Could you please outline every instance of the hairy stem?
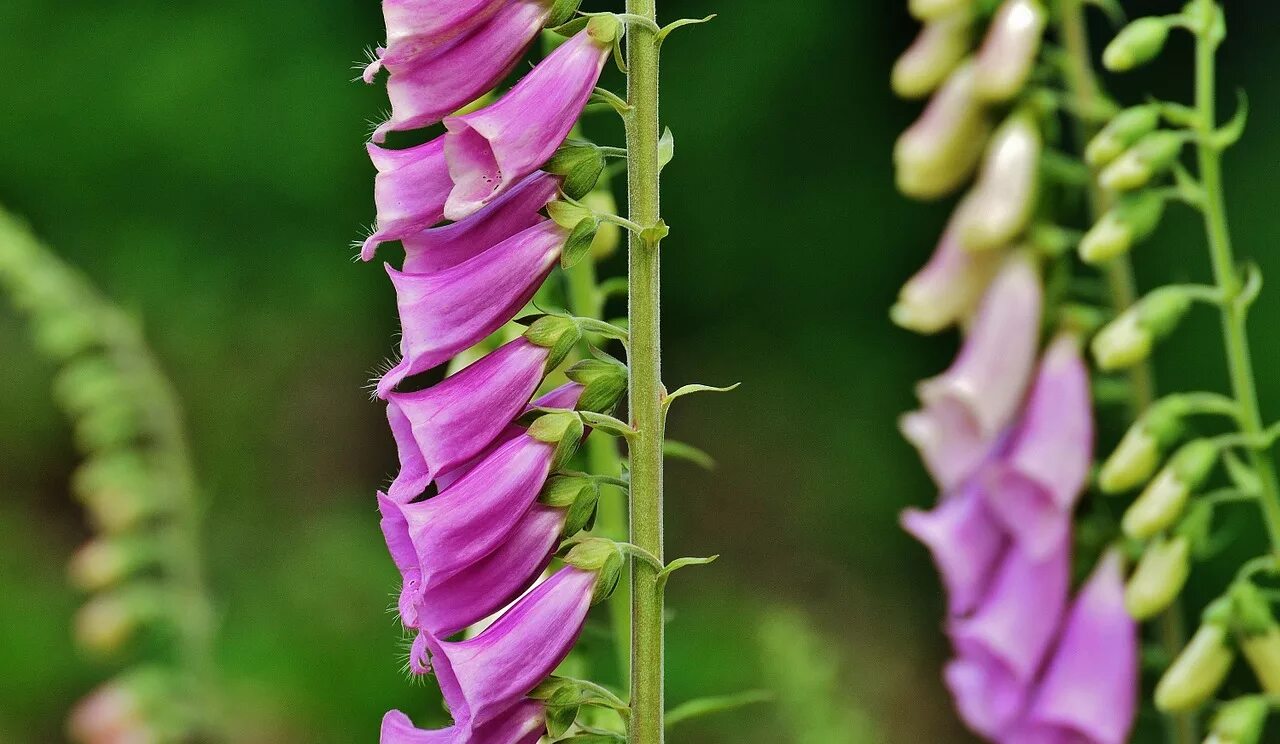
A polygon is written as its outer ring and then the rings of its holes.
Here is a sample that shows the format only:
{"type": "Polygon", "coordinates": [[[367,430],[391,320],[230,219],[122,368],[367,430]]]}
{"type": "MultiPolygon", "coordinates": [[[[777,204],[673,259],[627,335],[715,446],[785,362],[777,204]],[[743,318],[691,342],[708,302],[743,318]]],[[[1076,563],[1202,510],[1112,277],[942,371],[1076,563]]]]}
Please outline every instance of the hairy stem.
{"type": "MultiPolygon", "coordinates": [[[[1217,6],[1211,2],[1203,2],[1199,5],[1204,29],[1197,34],[1196,55],[1196,107],[1201,135],[1196,145],[1203,196],[1202,210],[1214,277],[1223,297],[1221,318],[1231,386],[1238,405],[1241,430],[1247,436],[1261,435],[1263,429],[1246,326],[1246,306],[1238,301],[1242,290],[1242,283],[1236,269],[1227,220],[1221,165],[1221,147],[1209,138],[1216,126],[1215,91],[1215,59],[1217,42],[1212,39],[1208,26],[1217,6]]],[[[1270,449],[1249,448],[1249,456],[1261,486],[1259,499],[1273,552],[1280,558],[1280,483],[1277,479],[1274,459],[1270,449]]]]}
{"type": "MultiPolygon", "coordinates": [[[[1082,149],[1097,132],[1098,127],[1090,116],[1102,103],[1102,92],[1094,71],[1085,21],[1084,5],[1081,0],[1062,0],[1059,29],[1063,46],[1067,56],[1066,81],[1074,102],[1077,146],[1082,149]]],[[[1137,294],[1131,261],[1126,255],[1113,260],[1106,266],[1105,273],[1110,301],[1117,313],[1136,302],[1137,294]]],[[[1187,639],[1181,603],[1176,601],[1157,618],[1157,633],[1162,647],[1171,658],[1182,649],[1187,639]]],[[[1130,368],[1130,415],[1135,418],[1155,400],[1155,384],[1151,366],[1144,362],[1130,368]]],[[[1196,744],[1199,740],[1197,722],[1192,714],[1165,715],[1166,740],[1171,744],[1196,744]]],[[[1111,195],[1097,185],[1097,178],[1091,178],[1089,192],[1090,216],[1095,221],[1113,205],[1111,195]]]]}
{"type": "MultiPolygon", "coordinates": [[[[660,339],[660,267],[658,242],[648,236],[629,232],[628,249],[629,276],[630,372],[629,391],[630,419],[637,432],[630,442],[630,541],[661,560],[663,556],[663,426],[660,339]]],[[[658,224],[660,217],[659,182],[658,48],[657,35],[649,24],[631,23],[627,40],[628,102],[632,108],[627,118],[626,137],[628,152],[628,218],[645,229],[658,224]]],[[[629,736],[631,744],[661,744],[664,737],[664,642],[663,595],[656,581],[657,568],[632,559],[631,727],[629,736]]],[[[626,12],[656,22],[656,0],[627,0],[626,12]]]]}

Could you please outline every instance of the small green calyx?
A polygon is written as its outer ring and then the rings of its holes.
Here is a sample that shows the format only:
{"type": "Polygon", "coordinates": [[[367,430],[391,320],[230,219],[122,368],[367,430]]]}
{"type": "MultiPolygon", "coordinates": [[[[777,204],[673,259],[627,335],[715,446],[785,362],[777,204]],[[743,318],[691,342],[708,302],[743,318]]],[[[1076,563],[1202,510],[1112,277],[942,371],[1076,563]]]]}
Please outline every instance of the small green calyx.
{"type": "Polygon", "coordinates": [[[603,14],[592,17],[587,24],[586,29],[589,36],[602,47],[612,45],[622,36],[623,24],[617,17],[611,14],[603,14]]]}
{"type": "MultiPolygon", "coordinates": [[[[578,141],[572,141],[560,147],[543,167],[544,171],[563,177],[561,188],[564,193],[572,199],[581,199],[591,192],[605,168],[605,156],[600,148],[594,144],[578,141]]],[[[572,226],[560,223],[564,227],[572,226]]]]}
{"type": "Polygon", "coordinates": [[[579,410],[601,413],[611,412],[626,390],[628,383],[628,373],[625,365],[601,352],[596,358],[579,361],[566,370],[566,375],[570,380],[585,386],[579,398],[578,406],[579,410]]]}
{"type": "Polygon", "coordinates": [[[1085,160],[1091,167],[1100,168],[1112,162],[1139,139],[1155,130],[1160,121],[1160,110],[1157,105],[1149,104],[1125,109],[1115,116],[1087,145],[1085,153],[1085,160]]]}
{"type": "Polygon", "coordinates": [[[547,364],[547,369],[551,369],[559,365],[572,350],[582,337],[582,331],[578,322],[573,318],[560,315],[544,315],[535,320],[523,334],[524,338],[534,344],[551,350],[547,364]]]}
{"type": "Polygon", "coordinates": [[[1212,720],[1209,736],[1205,741],[1209,744],[1259,744],[1270,709],[1270,704],[1265,696],[1255,695],[1236,699],[1222,705],[1212,720]]]}
{"type": "Polygon", "coordinates": [[[602,538],[589,538],[575,544],[564,558],[564,562],[582,570],[593,571],[598,574],[592,600],[593,604],[600,602],[612,594],[618,583],[625,561],[621,548],[615,542],[602,538]]]}
{"type": "Polygon", "coordinates": [[[537,440],[555,446],[551,466],[553,471],[561,468],[576,451],[585,429],[581,418],[574,412],[565,411],[544,414],[533,421],[527,431],[528,435],[537,440]]]}
{"type": "Polygon", "coordinates": [[[1159,681],[1155,691],[1155,704],[1158,710],[1167,713],[1186,712],[1196,709],[1210,700],[1223,683],[1234,661],[1234,655],[1225,625],[1205,620],[1187,645],[1159,681]]]}
{"type": "Polygon", "coordinates": [[[554,0],[551,7],[551,10],[545,23],[545,28],[554,28],[562,25],[570,21],[577,12],[582,0],[554,0]]]}
{"type": "Polygon", "coordinates": [[[550,478],[540,494],[539,501],[544,505],[567,510],[565,526],[561,537],[568,538],[589,527],[593,523],[600,495],[599,481],[583,475],[557,475],[550,478]]]}
{"type": "Polygon", "coordinates": [[[1162,50],[1169,33],[1169,22],[1163,18],[1149,17],[1137,19],[1121,30],[1103,52],[1103,64],[1109,70],[1115,72],[1127,71],[1153,60],[1162,50]]]}

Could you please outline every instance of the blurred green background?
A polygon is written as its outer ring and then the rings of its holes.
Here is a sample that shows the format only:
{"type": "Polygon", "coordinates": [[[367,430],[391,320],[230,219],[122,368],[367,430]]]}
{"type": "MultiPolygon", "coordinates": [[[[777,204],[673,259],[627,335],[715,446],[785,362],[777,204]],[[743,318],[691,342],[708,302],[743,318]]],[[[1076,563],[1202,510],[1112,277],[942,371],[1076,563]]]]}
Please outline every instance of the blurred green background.
{"type": "MultiPolygon", "coordinates": [[[[208,512],[206,552],[221,625],[218,661],[241,742],[372,742],[382,712],[398,706],[423,721],[442,718],[431,686],[411,685],[399,671],[401,638],[387,609],[398,580],[380,539],[372,494],[396,466],[380,409],[360,387],[393,346],[393,293],[378,266],[352,264],[347,242],[372,220],[371,171],[361,143],[384,104],[382,89],[348,82],[364,48],[383,36],[375,0],[164,2],[141,0],[3,0],[0,4],[0,202],[30,219],[43,237],[121,304],[138,312],[183,397],[208,512]]],[[[888,67],[916,30],[899,1],[664,0],[664,18],[721,13],[716,23],[677,34],[664,48],[664,120],[676,132],[677,157],[665,178],[665,373],[669,384],[744,382],[740,392],[679,405],[670,434],[709,450],[721,463],[714,474],[676,463],[668,475],[669,555],[720,553],[717,565],[681,573],[670,587],[670,701],[759,687],[783,690],[779,702],[689,723],[672,732],[675,743],[965,742],[939,681],[941,600],[927,555],[896,528],[899,509],[933,500],[931,485],[895,429],[895,416],[912,406],[911,381],[943,368],[954,340],[918,339],[891,326],[885,313],[899,285],[927,255],[949,210],[906,202],[892,191],[892,141],[919,108],[893,100],[887,88],[888,67]]],[[[66,707],[113,668],[81,657],[68,640],[76,598],[63,579],[65,560],[88,532],[65,484],[77,460],[66,426],[48,399],[49,367],[31,353],[19,319],[5,309],[0,321],[0,743],[58,742],[66,707]]],[[[1222,88],[1247,87],[1254,106],[1249,133],[1226,163],[1239,248],[1276,272],[1280,229],[1273,204],[1280,151],[1280,13],[1268,3],[1232,3],[1222,88]]],[[[1143,285],[1205,276],[1206,264],[1194,216],[1176,209],[1137,260],[1143,285]]],[[[1162,386],[1219,386],[1223,379],[1214,320],[1198,314],[1159,359],[1162,386]]],[[[1280,292],[1263,293],[1254,327],[1265,408],[1280,412],[1280,344],[1272,343],[1280,292]]],[[[1125,79],[1120,95],[1188,95],[1189,42],[1177,39],[1160,69],[1125,79]]],[[[1132,14],[1177,10],[1166,3],[1126,3],[1132,14]]],[[[1198,586],[1209,592],[1222,578],[1209,571],[1198,586]]]]}

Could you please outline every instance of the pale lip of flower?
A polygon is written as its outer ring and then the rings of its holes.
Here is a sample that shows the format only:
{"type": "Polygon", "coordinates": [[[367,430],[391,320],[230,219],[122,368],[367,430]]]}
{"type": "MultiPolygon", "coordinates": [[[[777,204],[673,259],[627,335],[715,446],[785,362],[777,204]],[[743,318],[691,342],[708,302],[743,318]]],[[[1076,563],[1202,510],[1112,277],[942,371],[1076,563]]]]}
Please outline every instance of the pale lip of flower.
{"type": "Polygon", "coordinates": [[[475,112],[445,118],[446,135],[444,147],[449,174],[454,185],[444,207],[444,216],[459,221],[475,212],[545,163],[563,142],[581,114],[594,89],[612,45],[597,42],[589,28],[579,33],[548,56],[498,101],[475,112]]]}

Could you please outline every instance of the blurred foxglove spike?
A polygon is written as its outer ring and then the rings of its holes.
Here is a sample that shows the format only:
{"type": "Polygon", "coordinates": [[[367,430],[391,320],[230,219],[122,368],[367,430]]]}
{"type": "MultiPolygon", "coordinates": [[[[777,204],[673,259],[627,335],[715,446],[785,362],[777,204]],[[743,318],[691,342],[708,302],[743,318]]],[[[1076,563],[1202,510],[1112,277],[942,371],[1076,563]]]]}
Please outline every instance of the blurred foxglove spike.
{"type": "Polygon", "coordinates": [[[979,97],[992,102],[1010,101],[1022,91],[1035,63],[1049,17],[1048,9],[1038,0],[1004,0],[991,22],[976,59],[976,90],[979,97]]]}
{"type": "Polygon", "coordinates": [[[926,24],[911,45],[896,61],[892,70],[891,85],[894,92],[902,98],[920,98],[928,95],[937,89],[969,52],[972,32],[972,17],[969,9],[960,9],[950,15],[944,16],[926,24]]]}
{"type": "Polygon", "coordinates": [[[985,108],[976,97],[974,68],[971,61],[960,65],[934,94],[922,114],[897,140],[893,151],[897,186],[904,195],[919,199],[937,199],[955,191],[971,176],[979,161],[991,126],[985,108]]]}

